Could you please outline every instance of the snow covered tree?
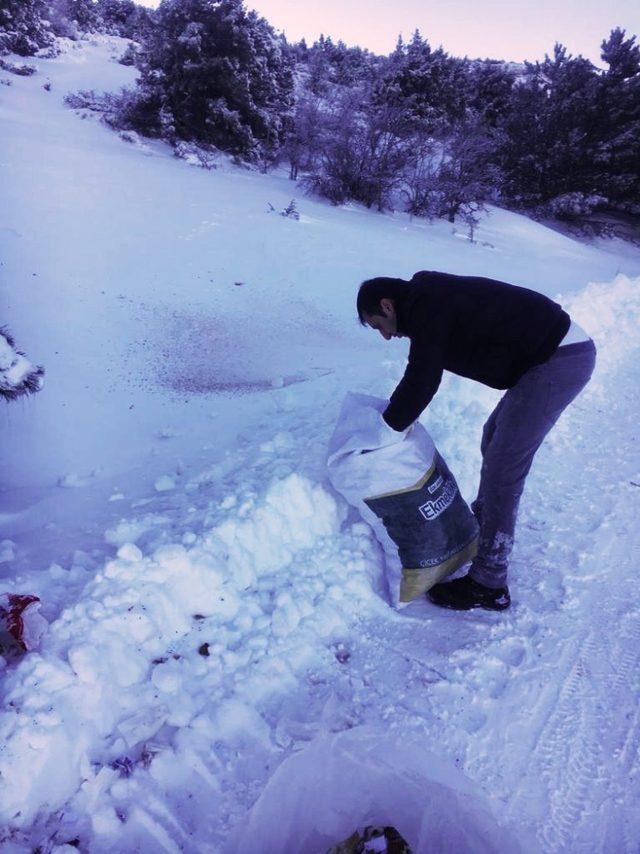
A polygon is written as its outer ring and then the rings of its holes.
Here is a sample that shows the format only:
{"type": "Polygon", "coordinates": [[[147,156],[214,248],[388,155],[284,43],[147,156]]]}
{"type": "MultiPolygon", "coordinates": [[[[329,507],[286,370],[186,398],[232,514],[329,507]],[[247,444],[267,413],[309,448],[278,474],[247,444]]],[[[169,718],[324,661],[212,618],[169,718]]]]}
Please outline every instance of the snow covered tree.
{"type": "Polygon", "coordinates": [[[441,217],[453,223],[458,216],[470,223],[468,218],[480,210],[485,202],[496,197],[498,190],[498,171],[494,163],[494,139],[481,120],[476,117],[460,123],[455,127],[437,137],[420,137],[406,172],[403,193],[407,202],[407,211],[413,214],[430,218],[441,217]]]}
{"type": "Polygon", "coordinates": [[[505,178],[504,193],[506,198],[524,206],[544,205],[557,196],[577,192],[596,193],[592,172],[593,153],[597,140],[597,121],[593,118],[598,79],[595,67],[581,56],[572,57],[561,44],[555,44],[553,58],[545,57],[544,63],[528,64],[526,79],[517,83],[512,90],[507,115],[498,123],[504,135],[498,158],[505,178]]]}
{"type": "Polygon", "coordinates": [[[620,28],[613,29],[608,38],[601,43],[601,58],[609,67],[608,74],[620,80],[630,79],[637,76],[640,72],[640,46],[635,44],[636,36],[625,38],[627,32],[620,28]]]}
{"type": "Polygon", "coordinates": [[[13,52],[23,56],[29,56],[34,54],[41,48],[51,44],[52,34],[46,22],[47,14],[47,8],[45,0],[0,0],[0,53],[13,52]]]}
{"type": "Polygon", "coordinates": [[[441,47],[433,51],[417,30],[408,46],[400,42],[388,60],[386,69],[378,82],[375,100],[378,105],[384,103],[402,108],[415,125],[427,131],[435,131],[465,116],[466,71],[464,61],[449,57],[441,47]]]}
{"type": "Polygon", "coordinates": [[[286,157],[290,166],[290,179],[297,180],[300,170],[311,171],[319,150],[324,120],[320,100],[311,94],[304,94],[298,99],[287,130],[281,153],[286,157]]]}
{"type": "Polygon", "coordinates": [[[305,183],[313,190],[336,204],[351,200],[359,201],[369,207],[375,206],[380,211],[393,205],[393,194],[403,181],[403,173],[410,151],[406,138],[400,131],[406,122],[402,111],[389,106],[373,107],[365,87],[346,89],[337,96],[325,118],[318,153],[312,173],[305,178],[305,183]]]}
{"type": "Polygon", "coordinates": [[[53,30],[58,35],[73,38],[77,38],[82,33],[98,30],[101,22],[96,3],[92,0],[49,0],[49,16],[53,30]]]}
{"type": "Polygon", "coordinates": [[[156,133],[162,133],[162,116],[165,126],[170,125],[178,138],[212,146],[255,160],[262,152],[275,149],[281,139],[285,118],[292,105],[293,82],[291,64],[274,32],[267,22],[252,11],[247,12],[241,0],[163,0],[157,12],[157,23],[145,44],[142,60],[141,100],[154,112],[156,133]]]}
{"type": "Polygon", "coordinates": [[[601,74],[586,58],[570,56],[562,45],[556,44],[553,57],[529,66],[526,80],[515,85],[512,91],[507,116],[498,123],[504,137],[498,158],[505,177],[504,192],[506,198],[526,207],[539,206],[548,208],[554,215],[581,216],[600,205],[625,210],[637,210],[640,193],[640,58],[634,37],[625,41],[624,31],[615,30],[603,45],[603,60],[611,62],[609,70],[601,74]]]}
{"type": "Polygon", "coordinates": [[[486,124],[491,127],[496,127],[500,118],[504,116],[508,110],[509,100],[515,81],[515,74],[506,67],[504,63],[491,60],[470,62],[467,68],[467,91],[468,105],[475,114],[481,117],[486,124]]]}
{"type": "Polygon", "coordinates": [[[443,142],[443,158],[437,177],[437,186],[438,200],[437,215],[445,217],[452,224],[459,215],[470,225],[474,220],[474,213],[481,209],[484,203],[496,195],[498,183],[497,170],[493,163],[494,141],[478,119],[472,119],[459,124],[443,142]]]}
{"type": "Polygon", "coordinates": [[[640,214],[640,46],[635,44],[636,37],[625,38],[625,31],[618,28],[612,31],[608,39],[602,42],[602,58],[609,68],[599,81],[594,119],[598,126],[598,139],[593,159],[596,172],[594,182],[600,191],[607,196],[613,206],[640,214]]]}
{"type": "Polygon", "coordinates": [[[132,0],[96,0],[97,10],[102,22],[102,28],[108,33],[130,39],[139,40],[144,37],[145,33],[148,33],[153,25],[153,12],[147,8],[140,6],[132,0]]]}

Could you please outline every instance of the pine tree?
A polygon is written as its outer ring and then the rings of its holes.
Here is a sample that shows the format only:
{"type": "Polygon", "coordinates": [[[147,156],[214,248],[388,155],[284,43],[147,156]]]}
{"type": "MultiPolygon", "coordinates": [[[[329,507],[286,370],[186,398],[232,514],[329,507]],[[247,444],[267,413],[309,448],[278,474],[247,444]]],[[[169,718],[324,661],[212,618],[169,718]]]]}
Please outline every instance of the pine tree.
{"type": "Polygon", "coordinates": [[[504,67],[504,63],[491,60],[469,62],[467,69],[468,105],[475,114],[481,117],[486,124],[491,127],[496,127],[500,119],[506,115],[512,90],[515,83],[515,74],[504,67]]]}
{"type": "Polygon", "coordinates": [[[640,47],[635,44],[636,37],[625,38],[625,31],[619,28],[611,32],[609,38],[602,42],[602,59],[609,67],[606,73],[600,78],[593,120],[598,129],[598,141],[594,151],[595,181],[601,190],[615,207],[640,213],[640,47]]]}
{"type": "Polygon", "coordinates": [[[572,57],[563,45],[555,44],[553,58],[546,56],[543,63],[527,64],[527,79],[515,85],[511,94],[507,116],[499,122],[504,135],[500,155],[500,163],[505,176],[505,197],[525,206],[545,205],[558,197],[574,194],[597,197],[598,189],[593,173],[593,158],[598,139],[598,123],[593,119],[598,79],[596,68],[582,56],[572,57]]]}
{"type": "Polygon", "coordinates": [[[416,30],[409,44],[405,46],[399,39],[395,50],[388,59],[387,67],[377,85],[376,101],[380,104],[384,102],[404,109],[415,125],[432,132],[463,118],[465,113],[466,68],[463,61],[448,56],[442,48],[432,50],[428,42],[422,38],[420,32],[416,30]]]}
{"type": "Polygon", "coordinates": [[[293,85],[291,65],[270,25],[255,13],[246,11],[242,0],[163,0],[157,12],[157,24],[146,43],[142,63],[141,103],[155,116],[156,132],[162,133],[161,117],[172,126],[177,138],[211,145],[250,158],[256,158],[261,151],[274,150],[283,134],[285,118],[292,104],[293,85]]]}
{"type": "Polygon", "coordinates": [[[149,33],[153,25],[154,16],[151,10],[136,3],[132,0],[96,0],[96,5],[102,28],[107,33],[139,41],[143,39],[145,35],[149,33]]]}

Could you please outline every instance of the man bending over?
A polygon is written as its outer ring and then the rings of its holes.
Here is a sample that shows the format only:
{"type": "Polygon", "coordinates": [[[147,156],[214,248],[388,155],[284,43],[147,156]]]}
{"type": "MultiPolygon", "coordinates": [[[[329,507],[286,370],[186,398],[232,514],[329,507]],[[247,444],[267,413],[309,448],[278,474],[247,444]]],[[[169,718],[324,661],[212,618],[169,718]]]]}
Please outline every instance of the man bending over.
{"type": "Polygon", "coordinates": [[[358,291],[357,308],[360,322],[378,331],[384,338],[409,337],[410,349],[406,372],[392,395],[382,418],[395,431],[405,431],[420,415],[436,394],[444,369],[497,389],[507,390],[483,427],[481,444],[482,466],[477,498],[471,506],[480,526],[478,552],[466,577],[435,585],[427,594],[434,603],[446,608],[504,610],[510,603],[507,575],[519,502],[535,453],[562,412],[586,385],[595,367],[595,344],[558,304],[538,292],[486,278],[425,271],[416,273],[410,281],[393,278],[375,278],[364,282],[358,291]]]}

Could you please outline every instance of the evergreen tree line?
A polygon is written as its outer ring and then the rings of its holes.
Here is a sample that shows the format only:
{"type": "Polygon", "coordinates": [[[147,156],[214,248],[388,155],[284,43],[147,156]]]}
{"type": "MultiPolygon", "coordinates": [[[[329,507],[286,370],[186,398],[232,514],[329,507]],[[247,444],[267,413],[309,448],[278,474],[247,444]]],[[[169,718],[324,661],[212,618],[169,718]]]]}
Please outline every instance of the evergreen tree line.
{"type": "Polygon", "coordinates": [[[560,218],[577,218],[599,208],[640,214],[640,47],[622,29],[614,29],[600,46],[605,71],[580,56],[572,57],[562,45],[556,44],[552,56],[539,63],[512,64],[488,60],[476,61],[451,57],[441,47],[434,51],[418,32],[407,45],[400,40],[393,54],[383,59],[322,39],[311,48],[296,46],[300,83],[291,132],[283,146],[293,178],[300,176],[307,185],[336,203],[352,199],[381,210],[399,207],[417,215],[474,221],[476,212],[487,200],[560,218]]]}
{"type": "Polygon", "coordinates": [[[379,210],[400,208],[419,216],[474,219],[475,213],[487,200],[561,217],[577,217],[599,208],[640,213],[640,46],[621,29],[614,29],[600,45],[604,71],[558,44],[543,62],[521,64],[461,59],[433,47],[417,32],[385,58],[322,36],[315,44],[290,44],[241,0],[163,0],[154,13],[127,0],[0,0],[0,47],[27,54],[46,43],[52,32],[99,29],[135,38],[141,45],[130,58],[141,70],[138,85],[111,102],[109,121],[118,127],[165,139],[177,146],[186,141],[206,149],[217,148],[266,167],[287,161],[291,178],[338,204],[352,199],[379,210]]]}

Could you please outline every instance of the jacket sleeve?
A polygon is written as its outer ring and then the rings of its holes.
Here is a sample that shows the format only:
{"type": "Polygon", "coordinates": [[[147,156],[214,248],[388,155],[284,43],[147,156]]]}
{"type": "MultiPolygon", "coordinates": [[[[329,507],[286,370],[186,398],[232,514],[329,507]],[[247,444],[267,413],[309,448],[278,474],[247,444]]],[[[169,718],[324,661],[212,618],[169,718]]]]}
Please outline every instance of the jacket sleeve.
{"type": "Polygon", "coordinates": [[[391,396],[389,405],[382,415],[386,423],[396,431],[403,431],[417,419],[433,398],[440,384],[444,367],[444,347],[440,336],[433,337],[421,336],[412,338],[407,366],[403,377],[391,396]]]}

